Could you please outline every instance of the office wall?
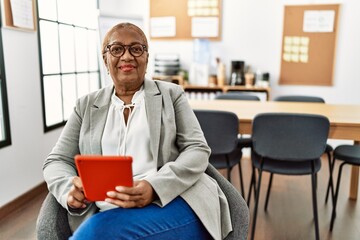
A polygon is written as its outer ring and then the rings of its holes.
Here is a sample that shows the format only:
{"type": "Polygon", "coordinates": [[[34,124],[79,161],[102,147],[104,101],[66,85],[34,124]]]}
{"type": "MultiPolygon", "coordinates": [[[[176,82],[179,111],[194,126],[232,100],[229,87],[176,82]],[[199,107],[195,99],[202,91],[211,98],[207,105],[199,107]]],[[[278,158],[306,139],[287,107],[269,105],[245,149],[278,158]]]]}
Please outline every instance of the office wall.
{"type": "Polygon", "coordinates": [[[0,149],[0,207],[33,188],[43,181],[41,165],[54,144],[61,130],[56,130],[46,134],[43,133],[43,125],[41,101],[40,79],[38,50],[37,33],[12,30],[3,28],[2,30],[7,87],[10,117],[12,144],[13,145],[0,149]]]}
{"type": "MultiPolygon", "coordinates": [[[[244,60],[256,69],[271,72],[271,84],[273,95],[284,94],[314,94],[322,96],[330,103],[355,103],[360,104],[360,97],[358,93],[360,86],[360,79],[358,71],[360,64],[360,29],[357,25],[360,20],[360,1],[349,0],[329,1],[315,1],[289,0],[277,1],[259,0],[255,1],[247,0],[223,0],[223,12],[222,41],[211,44],[213,58],[220,56],[227,66],[227,73],[231,72],[229,65],[231,60],[244,60]],[[283,11],[284,4],[312,4],[328,3],[342,3],[341,11],[335,71],[334,86],[328,87],[282,86],[277,85],[280,69],[280,59],[283,11]]],[[[44,160],[59,136],[61,129],[55,130],[48,133],[43,133],[39,64],[37,34],[33,32],[25,32],[6,29],[2,29],[10,116],[12,139],[12,145],[4,148],[0,149],[0,207],[26,192],[43,181],[41,168],[44,160]]],[[[149,0],[100,0],[100,6],[101,14],[116,17],[134,17],[144,16],[144,28],[148,30],[149,0]]],[[[183,67],[189,69],[192,59],[192,41],[152,41],[150,45],[150,56],[148,76],[153,72],[153,57],[156,53],[169,52],[180,54],[183,67]]]]}
{"type": "MultiPolygon", "coordinates": [[[[228,77],[230,72],[230,60],[243,60],[255,70],[259,70],[270,73],[271,78],[272,96],[283,94],[296,94],[321,95],[328,103],[360,103],[360,96],[357,91],[360,87],[360,77],[357,69],[360,63],[360,28],[356,25],[360,20],[360,2],[351,0],[306,0],[289,0],[277,1],[259,0],[255,1],[247,0],[223,0],[222,40],[218,42],[211,42],[212,64],[215,65],[215,57],[220,57],[226,64],[228,77]],[[341,3],[337,46],[333,85],[328,87],[279,85],[280,64],[283,23],[283,5],[312,4],[332,4],[341,3]]],[[[153,58],[156,53],[176,53],[180,54],[182,66],[189,70],[192,60],[193,41],[151,41],[150,48],[149,76],[153,71],[153,58]]],[[[149,1],[101,0],[101,11],[116,14],[134,14],[144,16],[147,35],[148,29],[149,1]],[[130,9],[129,13],[123,9],[130,9]]]]}

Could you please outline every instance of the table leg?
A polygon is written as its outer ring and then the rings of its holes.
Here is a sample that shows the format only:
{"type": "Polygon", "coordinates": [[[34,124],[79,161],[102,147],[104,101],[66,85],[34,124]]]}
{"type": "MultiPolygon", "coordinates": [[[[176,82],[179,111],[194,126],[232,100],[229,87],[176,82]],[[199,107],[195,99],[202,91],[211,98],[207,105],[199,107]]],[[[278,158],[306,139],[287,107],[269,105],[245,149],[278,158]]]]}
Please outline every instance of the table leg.
{"type": "MultiPolygon", "coordinates": [[[[356,200],[357,198],[358,193],[359,175],[359,167],[357,166],[352,166],[351,172],[350,187],[349,198],[352,200],[356,200]]],[[[359,145],[360,145],[360,143],[359,141],[355,141],[354,144],[359,145]]]]}

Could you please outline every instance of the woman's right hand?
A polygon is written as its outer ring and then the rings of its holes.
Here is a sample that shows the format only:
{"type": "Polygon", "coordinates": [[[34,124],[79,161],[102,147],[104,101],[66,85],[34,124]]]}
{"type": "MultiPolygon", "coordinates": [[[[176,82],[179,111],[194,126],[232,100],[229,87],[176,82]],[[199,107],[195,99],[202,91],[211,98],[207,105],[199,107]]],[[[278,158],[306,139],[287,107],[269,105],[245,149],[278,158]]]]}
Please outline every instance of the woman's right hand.
{"type": "Polygon", "coordinates": [[[72,181],[73,185],[70,190],[67,199],[67,203],[69,207],[73,209],[86,208],[88,202],[85,198],[83,191],[83,186],[80,177],[76,176],[77,177],[74,177],[72,181]]]}

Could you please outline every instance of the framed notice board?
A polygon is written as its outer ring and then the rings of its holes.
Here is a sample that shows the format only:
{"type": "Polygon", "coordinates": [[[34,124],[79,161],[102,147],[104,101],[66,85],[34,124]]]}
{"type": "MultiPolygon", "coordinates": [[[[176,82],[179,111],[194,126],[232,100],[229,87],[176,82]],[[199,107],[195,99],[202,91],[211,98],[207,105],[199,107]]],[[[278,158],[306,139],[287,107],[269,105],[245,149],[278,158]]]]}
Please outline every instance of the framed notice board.
{"type": "Polygon", "coordinates": [[[222,0],[150,0],[150,38],[153,40],[191,40],[197,38],[206,38],[210,40],[221,40],[221,12],[222,0]]]}
{"type": "Polygon", "coordinates": [[[338,30],[337,24],[339,15],[340,4],[335,4],[331,5],[312,5],[290,6],[285,6],[281,59],[280,84],[299,85],[309,85],[328,86],[332,85],[335,60],[336,38],[338,30]]]}
{"type": "Polygon", "coordinates": [[[35,0],[2,0],[4,8],[3,9],[4,22],[4,26],[10,28],[19,30],[36,31],[36,21],[35,0]]]}

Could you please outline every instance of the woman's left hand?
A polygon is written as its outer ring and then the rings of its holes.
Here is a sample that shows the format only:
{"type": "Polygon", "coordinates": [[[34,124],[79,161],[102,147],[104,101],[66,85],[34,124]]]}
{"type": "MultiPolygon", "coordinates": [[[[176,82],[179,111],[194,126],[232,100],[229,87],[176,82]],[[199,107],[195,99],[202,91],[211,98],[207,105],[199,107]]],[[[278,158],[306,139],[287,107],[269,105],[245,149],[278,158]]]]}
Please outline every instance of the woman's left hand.
{"type": "Polygon", "coordinates": [[[143,207],[149,205],[155,198],[156,194],[153,189],[151,185],[145,180],[141,180],[139,181],[134,181],[134,186],[132,187],[117,186],[115,191],[111,191],[107,193],[108,198],[104,201],[124,208],[143,207]]]}

